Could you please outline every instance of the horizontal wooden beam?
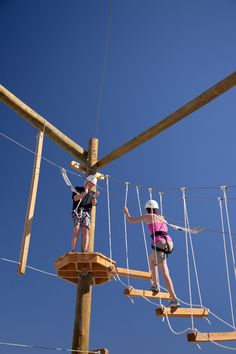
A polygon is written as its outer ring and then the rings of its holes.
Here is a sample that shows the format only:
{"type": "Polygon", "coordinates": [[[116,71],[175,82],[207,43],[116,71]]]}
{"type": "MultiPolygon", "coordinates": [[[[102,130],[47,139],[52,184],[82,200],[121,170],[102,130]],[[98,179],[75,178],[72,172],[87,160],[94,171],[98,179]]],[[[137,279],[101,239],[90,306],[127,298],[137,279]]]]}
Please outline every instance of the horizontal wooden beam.
{"type": "Polygon", "coordinates": [[[178,122],[184,118],[200,108],[216,98],[236,85],[236,72],[235,72],[219,82],[209,89],[189,102],[173,113],[172,113],[164,119],[148,129],[125,144],[115,150],[98,161],[95,166],[98,170],[99,169],[128,152],[139,146],[148,140],[152,138],[171,126],[178,122]]]}
{"type": "Polygon", "coordinates": [[[59,130],[49,122],[43,117],[37,113],[24,103],[20,100],[4,87],[0,84],[0,100],[28,121],[34,126],[45,133],[48,137],[74,157],[84,163],[85,166],[87,159],[87,152],[83,148],[68,137],[59,130]]]}
{"type": "Polygon", "coordinates": [[[152,291],[136,289],[132,288],[126,288],[124,291],[124,295],[130,296],[133,297],[142,297],[156,299],[162,299],[169,300],[170,298],[170,294],[166,292],[160,292],[156,294],[152,291]]]}
{"type": "Polygon", "coordinates": [[[199,308],[183,308],[159,307],[161,308],[157,308],[156,311],[157,316],[163,316],[167,315],[170,317],[204,317],[208,316],[209,312],[207,309],[199,308]]]}
{"type": "Polygon", "coordinates": [[[135,270],[124,268],[116,268],[118,274],[121,276],[129,277],[134,278],[145,279],[150,280],[151,278],[151,273],[149,272],[147,272],[135,270]]]}
{"type": "Polygon", "coordinates": [[[236,331],[232,332],[227,332],[209,333],[201,333],[197,332],[189,333],[187,334],[187,338],[189,342],[203,342],[216,341],[214,342],[223,341],[229,341],[236,340],[236,331]]]}

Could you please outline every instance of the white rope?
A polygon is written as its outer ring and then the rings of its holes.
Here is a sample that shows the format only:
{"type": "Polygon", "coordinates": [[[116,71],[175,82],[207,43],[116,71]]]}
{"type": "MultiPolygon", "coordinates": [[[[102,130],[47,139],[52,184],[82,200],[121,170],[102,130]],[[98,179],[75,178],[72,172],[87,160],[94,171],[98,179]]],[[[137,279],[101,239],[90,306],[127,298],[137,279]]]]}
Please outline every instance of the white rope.
{"type": "Polygon", "coordinates": [[[85,353],[90,353],[99,354],[102,352],[100,351],[95,351],[91,350],[87,351],[85,350],[81,350],[67,349],[63,348],[51,347],[35,345],[25,344],[21,344],[17,343],[0,341],[0,345],[15,347],[18,347],[32,349],[48,350],[61,351],[68,352],[85,353]]]}
{"type": "Polygon", "coordinates": [[[66,183],[66,184],[71,190],[73,192],[77,194],[79,194],[77,190],[74,187],[70,181],[66,173],[66,172],[65,168],[60,168],[61,173],[65,183],[66,183]]]}
{"type": "MultiPolygon", "coordinates": [[[[144,226],[144,222],[141,223],[142,228],[142,232],[143,236],[144,244],[146,255],[146,256],[148,267],[149,273],[150,271],[150,264],[149,260],[147,244],[145,230],[144,226]]],[[[140,201],[139,188],[140,187],[136,186],[136,190],[138,202],[140,217],[142,214],[142,210],[140,201]]]]}
{"type": "Polygon", "coordinates": [[[164,193],[163,192],[159,192],[159,196],[160,206],[161,215],[163,215],[163,197],[164,193]]]}
{"type": "Polygon", "coordinates": [[[233,307],[232,298],[230,281],[229,270],[228,261],[226,244],[225,231],[223,213],[222,202],[222,198],[218,198],[219,203],[221,220],[222,230],[223,239],[224,251],[225,260],[227,279],[228,289],[229,295],[229,299],[231,312],[232,324],[235,329],[235,324],[233,307]]]}
{"type": "Polygon", "coordinates": [[[224,196],[224,200],[226,215],[228,228],[230,243],[232,258],[233,263],[233,267],[235,278],[236,280],[236,269],[235,258],[233,245],[232,236],[231,228],[230,223],[228,207],[228,200],[227,196],[226,191],[228,187],[224,186],[221,187],[224,196]]]}
{"type": "MultiPolygon", "coordinates": [[[[156,249],[153,250],[154,254],[155,260],[156,267],[155,265],[157,277],[156,281],[158,286],[158,290],[160,291],[160,281],[159,270],[157,254],[156,249]]],[[[154,215],[152,210],[152,232],[154,239],[154,247],[156,246],[155,239],[154,222],[154,215]]],[[[149,192],[150,200],[154,199],[153,198],[152,193],[153,189],[152,188],[148,188],[149,192]]],[[[162,306],[161,297],[159,300],[160,306],[162,306]]]]}
{"type": "MultiPolygon", "coordinates": [[[[130,286],[129,266],[128,248],[128,242],[127,225],[127,220],[125,214],[124,216],[124,229],[125,243],[126,259],[127,277],[128,282],[128,286],[130,286]]],[[[125,201],[124,206],[126,209],[127,205],[128,193],[129,186],[129,182],[126,182],[125,185],[126,185],[125,194],[125,201]]]]}
{"type": "MultiPolygon", "coordinates": [[[[47,272],[31,266],[27,265],[26,264],[26,268],[28,268],[41,273],[52,276],[57,277],[58,277],[58,275],[53,273],[47,272]]],[[[2,258],[1,256],[0,260],[7,262],[12,263],[19,265],[19,262],[5,258],[2,258]]]]}
{"type": "MultiPolygon", "coordinates": [[[[190,231],[189,233],[189,239],[192,255],[194,270],[196,281],[198,293],[200,304],[202,307],[202,297],[201,292],[199,279],[198,272],[197,268],[195,255],[192,238],[190,231]]],[[[190,227],[188,215],[187,205],[186,200],[186,193],[185,195],[185,202],[186,218],[187,226],[189,230],[191,230],[190,227]]],[[[186,190],[184,191],[186,192],[186,190]]]]}
{"type": "MultiPolygon", "coordinates": [[[[192,296],[191,283],[190,264],[189,259],[188,240],[188,233],[186,229],[185,234],[186,252],[187,269],[188,281],[189,296],[190,302],[190,306],[192,310],[192,296]]],[[[184,221],[185,227],[187,230],[188,225],[187,224],[187,216],[186,197],[186,188],[181,188],[182,194],[183,203],[184,211],[184,221]]],[[[191,314],[192,329],[194,329],[194,320],[192,315],[191,314]]]]}
{"type": "Polygon", "coordinates": [[[110,259],[112,259],[112,241],[111,224],[111,220],[110,205],[110,201],[109,184],[109,177],[110,176],[106,175],[106,179],[107,193],[107,204],[108,220],[108,227],[109,243],[109,251],[110,259]]]}

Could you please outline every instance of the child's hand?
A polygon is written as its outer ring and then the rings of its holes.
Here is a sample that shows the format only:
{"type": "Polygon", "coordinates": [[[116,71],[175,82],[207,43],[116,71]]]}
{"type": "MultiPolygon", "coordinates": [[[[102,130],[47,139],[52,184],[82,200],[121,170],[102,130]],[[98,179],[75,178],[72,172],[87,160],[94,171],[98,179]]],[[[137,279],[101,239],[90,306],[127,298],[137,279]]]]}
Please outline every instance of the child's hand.
{"type": "Polygon", "coordinates": [[[126,206],[124,209],[124,215],[125,213],[128,217],[129,211],[127,207],[126,206]]]}
{"type": "Polygon", "coordinates": [[[99,193],[101,192],[97,191],[94,193],[94,198],[95,198],[101,194],[99,193]]]}

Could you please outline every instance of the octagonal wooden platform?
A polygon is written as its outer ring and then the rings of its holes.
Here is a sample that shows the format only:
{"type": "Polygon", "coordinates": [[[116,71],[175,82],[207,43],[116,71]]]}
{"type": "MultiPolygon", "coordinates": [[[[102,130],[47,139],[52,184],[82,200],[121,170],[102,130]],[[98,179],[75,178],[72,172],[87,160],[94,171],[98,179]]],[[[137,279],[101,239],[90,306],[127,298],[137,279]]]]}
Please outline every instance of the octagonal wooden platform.
{"type": "Polygon", "coordinates": [[[78,284],[82,276],[89,274],[92,278],[94,284],[98,285],[106,282],[114,278],[116,274],[115,270],[116,262],[100,253],[94,252],[89,253],[89,252],[84,253],[78,252],[70,252],[59,258],[54,263],[58,276],[64,279],[73,283],[78,284]]]}

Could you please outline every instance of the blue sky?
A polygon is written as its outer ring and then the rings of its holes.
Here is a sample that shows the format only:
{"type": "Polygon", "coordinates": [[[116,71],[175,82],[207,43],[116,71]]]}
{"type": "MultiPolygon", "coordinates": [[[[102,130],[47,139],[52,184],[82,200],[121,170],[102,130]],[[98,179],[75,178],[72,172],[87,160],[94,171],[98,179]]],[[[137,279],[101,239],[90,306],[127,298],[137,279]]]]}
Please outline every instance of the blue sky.
{"type": "MultiPolygon", "coordinates": [[[[57,0],[0,0],[1,62],[0,83],[77,143],[87,149],[89,139],[96,134],[99,139],[99,159],[150,127],[228,75],[235,71],[236,47],[235,42],[236,24],[235,20],[236,4],[233,0],[166,1],[113,0],[110,31],[100,115],[96,125],[109,15],[109,1],[57,0]]],[[[192,236],[204,305],[228,323],[232,323],[229,302],[219,208],[217,198],[222,195],[219,185],[235,186],[228,189],[228,203],[233,242],[235,248],[235,199],[236,171],[235,158],[236,100],[234,88],[164,132],[104,168],[102,172],[110,175],[112,242],[113,258],[121,268],[126,266],[123,213],[126,180],[131,183],[128,196],[128,205],[132,215],[139,215],[135,186],[139,184],[142,206],[149,199],[148,188],[155,187],[154,197],[158,198],[158,191],[164,191],[163,205],[164,214],[169,221],[183,225],[183,208],[180,187],[186,187],[190,225],[206,227],[203,233],[192,236]]],[[[35,149],[37,130],[5,105],[0,104],[1,136],[0,142],[1,160],[1,262],[0,341],[71,349],[75,306],[76,286],[57,278],[28,269],[25,276],[17,275],[17,265],[3,259],[18,261],[31,178],[34,155],[8,139],[4,135],[32,150],[35,149]]],[[[133,303],[123,295],[124,286],[119,282],[113,281],[93,288],[90,349],[106,347],[114,354],[139,354],[160,352],[189,354],[199,352],[196,345],[187,343],[186,335],[174,335],[168,325],[155,315],[156,306],[137,298],[133,303]]],[[[28,265],[55,274],[54,261],[71,249],[72,222],[70,218],[71,196],[55,164],[70,169],[69,164],[73,158],[46,137],[42,156],[54,163],[42,161],[36,209],[32,232],[28,265]]],[[[187,303],[189,298],[184,234],[170,230],[175,244],[175,252],[167,259],[178,297],[187,303]]],[[[106,184],[99,182],[100,194],[97,210],[95,250],[109,256],[106,184]]],[[[132,269],[147,270],[141,225],[128,225],[129,263],[132,269]]],[[[231,331],[211,315],[211,325],[204,319],[197,320],[194,326],[205,332],[231,331]]],[[[171,319],[173,331],[180,332],[192,326],[190,319],[171,319]]],[[[236,292],[228,235],[227,243],[233,304],[235,308],[236,292]]],[[[0,354],[30,353],[35,351],[1,345],[0,354]]],[[[208,343],[200,345],[207,354],[222,353],[223,348],[208,343]]],[[[68,173],[72,183],[77,186],[83,184],[83,177],[68,173]]],[[[148,289],[150,284],[143,281],[130,281],[134,287],[148,289]]],[[[191,264],[194,304],[199,302],[191,264]]],[[[234,342],[223,344],[236,348],[234,342]]],[[[54,351],[44,350],[46,354],[54,351]]]]}

